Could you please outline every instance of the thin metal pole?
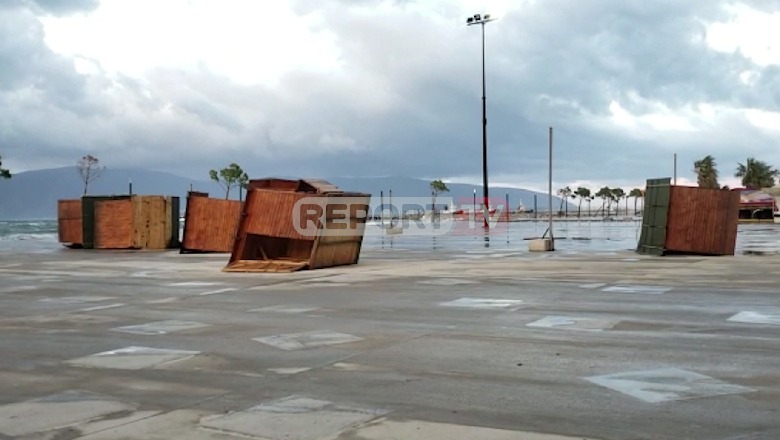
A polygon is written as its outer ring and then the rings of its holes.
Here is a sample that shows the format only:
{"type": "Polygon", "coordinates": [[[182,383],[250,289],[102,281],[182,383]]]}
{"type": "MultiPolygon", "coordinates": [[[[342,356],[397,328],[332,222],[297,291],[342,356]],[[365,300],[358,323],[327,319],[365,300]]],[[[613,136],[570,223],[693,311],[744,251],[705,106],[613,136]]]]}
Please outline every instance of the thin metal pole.
{"type": "Polygon", "coordinates": [[[394,221],[394,211],[392,207],[393,206],[392,197],[392,191],[390,188],[389,193],[389,204],[391,208],[390,223],[390,228],[393,229],[394,221]]]}
{"type": "Polygon", "coordinates": [[[674,175],[673,173],[674,178],[673,180],[675,187],[677,183],[677,155],[675,152],[674,157],[674,175]]]}
{"type": "Polygon", "coordinates": [[[534,194],[534,218],[538,218],[538,213],[537,200],[537,196],[538,195],[534,194]]]}
{"type": "Polygon", "coordinates": [[[489,198],[487,158],[487,128],[486,105],[486,90],[485,67],[485,22],[482,22],[482,89],[483,131],[483,191],[484,205],[483,209],[484,217],[484,229],[489,227],[488,219],[489,213],[489,198]]]}
{"type": "Polygon", "coordinates": [[[551,126],[549,129],[549,153],[548,186],[548,195],[549,217],[549,232],[551,241],[554,247],[553,223],[552,208],[552,175],[553,133],[553,129],[551,126]]]}
{"type": "Polygon", "coordinates": [[[474,226],[476,225],[477,213],[476,192],[476,188],[474,188],[473,193],[473,206],[471,212],[472,218],[474,222],[473,224],[474,226]]]}

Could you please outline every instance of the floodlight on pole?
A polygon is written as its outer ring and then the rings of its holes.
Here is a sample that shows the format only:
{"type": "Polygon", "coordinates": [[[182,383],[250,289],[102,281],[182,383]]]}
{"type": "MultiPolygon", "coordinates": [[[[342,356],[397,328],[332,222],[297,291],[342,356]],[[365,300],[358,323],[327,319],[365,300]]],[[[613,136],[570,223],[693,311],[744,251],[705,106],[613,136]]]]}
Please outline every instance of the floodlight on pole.
{"type": "Polygon", "coordinates": [[[484,202],[483,206],[484,224],[485,229],[489,227],[488,219],[489,215],[489,193],[488,184],[487,161],[487,129],[486,106],[486,93],[485,70],[485,24],[496,19],[487,14],[483,15],[476,14],[472,17],[467,18],[467,26],[480,24],[482,29],[482,90],[483,148],[483,196],[484,202]]]}

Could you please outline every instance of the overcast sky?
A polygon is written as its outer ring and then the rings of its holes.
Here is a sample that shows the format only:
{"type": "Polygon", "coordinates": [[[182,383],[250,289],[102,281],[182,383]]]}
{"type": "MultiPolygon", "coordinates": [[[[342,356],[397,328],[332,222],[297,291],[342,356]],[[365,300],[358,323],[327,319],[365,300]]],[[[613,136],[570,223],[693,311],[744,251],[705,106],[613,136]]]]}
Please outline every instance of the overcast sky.
{"type": "Polygon", "coordinates": [[[84,154],[94,154],[109,168],[139,167],[166,171],[192,178],[208,179],[208,170],[237,162],[253,177],[284,175],[311,177],[397,175],[479,183],[482,171],[481,36],[479,26],[465,26],[468,15],[489,13],[498,19],[485,26],[489,173],[491,184],[546,189],[548,127],[554,127],[554,185],[643,186],[645,179],[673,175],[673,154],[677,152],[680,178],[693,180],[692,161],[711,153],[718,161],[722,183],[734,185],[733,170],[750,155],[780,168],[780,0],[723,1],[719,0],[315,0],[1,0],[0,5],[0,152],[4,166],[15,172],[72,165],[84,154]]]}

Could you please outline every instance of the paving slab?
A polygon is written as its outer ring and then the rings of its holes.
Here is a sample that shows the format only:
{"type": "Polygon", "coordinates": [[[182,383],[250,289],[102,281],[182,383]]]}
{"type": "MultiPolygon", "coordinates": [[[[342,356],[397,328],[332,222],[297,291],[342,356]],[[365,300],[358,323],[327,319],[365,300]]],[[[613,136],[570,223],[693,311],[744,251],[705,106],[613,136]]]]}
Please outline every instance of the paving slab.
{"type": "Polygon", "coordinates": [[[192,351],[149,347],[137,346],[128,347],[102,352],[87,356],[66,361],[66,364],[75,366],[99,368],[130,369],[128,370],[151,368],[173,362],[185,360],[200,353],[197,351],[192,351]]]}
{"type": "Polygon", "coordinates": [[[173,320],[165,320],[142,324],[118,327],[112,329],[112,331],[142,335],[159,335],[190,330],[205,328],[211,325],[196,322],[173,320]]]}
{"type": "Polygon", "coordinates": [[[612,319],[604,319],[583,317],[561,316],[547,316],[532,322],[526,325],[527,327],[546,328],[574,330],[591,331],[599,331],[611,328],[620,321],[612,319]]]}
{"type": "Polygon", "coordinates": [[[201,426],[226,432],[257,437],[270,440],[318,440],[334,437],[352,426],[363,423],[383,415],[385,411],[379,409],[359,408],[338,405],[328,401],[299,396],[291,396],[281,399],[265,403],[237,412],[225,415],[207,417],[200,421],[201,426]]]}
{"type": "Polygon", "coordinates": [[[749,388],[724,382],[698,373],[676,368],[626,372],[597,376],[588,377],[586,380],[622,393],[649,403],[657,403],[697,398],[754,392],[749,388]]]}
{"type": "Polygon", "coordinates": [[[320,310],[320,307],[314,306],[305,305],[285,304],[277,305],[258,308],[250,309],[249,308],[248,312],[254,312],[277,313],[290,314],[307,313],[315,311],[320,310]]]}
{"type": "Polygon", "coordinates": [[[780,325],[780,313],[770,313],[754,311],[742,311],[729,318],[728,321],[735,322],[757,324],[780,325]]]}
{"type": "Polygon", "coordinates": [[[477,298],[465,297],[454,300],[441,303],[442,306],[449,307],[465,308],[490,310],[491,309],[515,310],[522,306],[523,301],[514,299],[488,298],[477,298]]]}
{"type": "Polygon", "coordinates": [[[56,429],[66,427],[116,413],[134,410],[136,406],[115,400],[109,397],[78,390],[73,390],[28,401],[0,406],[0,434],[11,436],[23,436],[56,429]]]}
{"type": "Polygon", "coordinates": [[[252,340],[284,350],[295,350],[356,342],[364,339],[354,335],[324,330],[299,333],[275,335],[255,338],[252,340]]]}
{"type": "Polygon", "coordinates": [[[615,285],[602,288],[601,291],[605,292],[614,293],[646,294],[649,295],[657,295],[664,294],[672,289],[669,287],[661,286],[639,285],[615,285]]]}
{"type": "Polygon", "coordinates": [[[381,420],[381,421],[357,428],[341,435],[335,440],[443,440],[466,439],[491,440],[597,440],[580,436],[573,437],[523,431],[513,431],[482,427],[412,420],[403,421],[381,420]]]}

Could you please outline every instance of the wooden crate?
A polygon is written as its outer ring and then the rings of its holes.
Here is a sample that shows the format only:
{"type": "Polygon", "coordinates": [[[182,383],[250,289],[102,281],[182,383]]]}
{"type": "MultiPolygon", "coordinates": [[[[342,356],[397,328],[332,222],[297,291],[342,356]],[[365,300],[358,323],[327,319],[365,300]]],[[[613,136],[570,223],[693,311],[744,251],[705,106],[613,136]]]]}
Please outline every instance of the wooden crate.
{"type": "Polygon", "coordinates": [[[235,240],[243,203],[235,200],[209,198],[207,193],[195,192],[190,192],[187,199],[187,203],[182,241],[181,252],[230,252],[235,240]]]}
{"type": "Polygon", "coordinates": [[[74,199],[70,200],[58,200],[58,238],[59,242],[72,247],[80,247],[83,243],[82,204],[81,199],[74,199]]]}
{"type": "Polygon", "coordinates": [[[224,270],[246,272],[287,272],[304,269],[311,269],[357,263],[362,242],[370,196],[365,194],[346,193],[325,181],[316,180],[262,179],[251,181],[244,206],[230,260],[224,270]],[[338,216],[329,210],[336,204],[353,204],[357,201],[364,204],[362,212],[346,215],[350,228],[342,234],[333,234],[331,229],[338,216]],[[313,197],[312,202],[303,206],[324,214],[317,222],[311,222],[314,227],[302,232],[293,225],[304,225],[306,219],[301,216],[301,210],[296,208],[304,199],[313,197]]]}
{"type": "Polygon", "coordinates": [[[733,255],[735,250],[739,207],[739,193],[734,191],[693,187],[671,186],[671,179],[652,179],[647,181],[644,214],[640,238],[637,249],[639,253],[656,255],[679,254],[718,255],[733,255]]]}

